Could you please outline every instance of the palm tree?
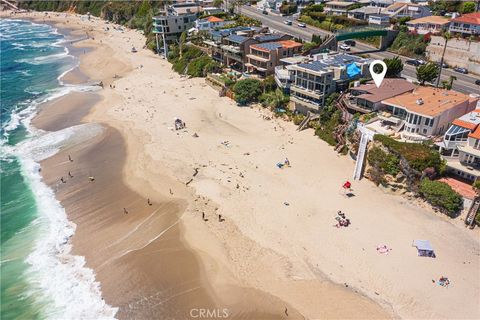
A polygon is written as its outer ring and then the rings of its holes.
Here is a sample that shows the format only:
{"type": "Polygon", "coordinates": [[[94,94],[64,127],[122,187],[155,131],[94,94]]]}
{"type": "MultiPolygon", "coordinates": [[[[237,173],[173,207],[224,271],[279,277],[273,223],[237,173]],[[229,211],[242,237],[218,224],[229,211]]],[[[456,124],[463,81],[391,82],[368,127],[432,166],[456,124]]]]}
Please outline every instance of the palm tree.
{"type": "Polygon", "coordinates": [[[452,38],[451,34],[449,32],[445,32],[444,34],[443,32],[443,38],[445,39],[445,43],[444,46],[440,63],[440,67],[438,76],[437,80],[436,87],[439,87],[439,84],[441,76],[442,68],[443,70],[444,57],[447,45],[448,40],[452,38]]]}

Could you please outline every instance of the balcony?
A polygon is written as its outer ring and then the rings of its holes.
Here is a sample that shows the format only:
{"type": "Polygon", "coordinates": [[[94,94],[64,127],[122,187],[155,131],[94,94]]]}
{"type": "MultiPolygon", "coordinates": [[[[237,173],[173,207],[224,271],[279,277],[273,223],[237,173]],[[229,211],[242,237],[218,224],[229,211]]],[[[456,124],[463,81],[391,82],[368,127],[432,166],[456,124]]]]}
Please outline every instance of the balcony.
{"type": "Polygon", "coordinates": [[[313,102],[306,99],[303,99],[293,95],[290,96],[290,101],[291,101],[297,104],[297,103],[301,105],[305,106],[310,109],[317,111],[321,108],[320,104],[313,103],[313,102]]]}
{"type": "Polygon", "coordinates": [[[313,98],[317,99],[321,99],[323,95],[323,93],[316,91],[309,90],[302,87],[296,86],[297,85],[292,85],[291,90],[295,92],[297,92],[301,94],[306,95],[313,98]]]}
{"type": "Polygon", "coordinates": [[[248,54],[247,57],[250,59],[262,62],[266,62],[270,61],[269,59],[264,57],[258,56],[252,54],[248,54]]]}
{"type": "Polygon", "coordinates": [[[289,71],[282,66],[276,66],[275,69],[275,78],[277,78],[280,80],[291,81],[293,77],[290,75],[289,71]]]}
{"type": "Polygon", "coordinates": [[[471,164],[464,162],[460,161],[458,158],[444,157],[443,157],[446,162],[448,168],[455,170],[457,170],[473,176],[478,177],[480,176],[480,166],[477,164],[471,164]]]}

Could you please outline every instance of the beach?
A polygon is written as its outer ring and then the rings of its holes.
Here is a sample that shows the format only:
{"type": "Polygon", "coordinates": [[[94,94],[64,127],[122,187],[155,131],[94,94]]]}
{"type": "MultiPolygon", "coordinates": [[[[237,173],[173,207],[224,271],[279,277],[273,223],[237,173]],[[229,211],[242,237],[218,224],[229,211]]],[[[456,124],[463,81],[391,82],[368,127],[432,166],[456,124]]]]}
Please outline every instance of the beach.
{"type": "Polygon", "coordinates": [[[478,229],[469,230],[416,201],[385,192],[366,179],[353,182],[353,197],[346,197],[341,185],[352,177],[354,161],[339,154],[309,131],[298,132],[293,124],[279,119],[265,120],[270,113],[258,107],[240,107],[208,86],[203,79],[182,77],[172,71],[169,62],[142,47],[146,41],[140,32],[128,29],[116,30],[100,19],[68,14],[25,13],[16,17],[48,22],[66,30],[73,39],[83,37],[87,31],[90,39],[74,42],[72,53],[80,57],[80,66],[62,78],[67,84],[102,81],[104,88],[94,92],[75,92],[44,105],[32,125],[48,131],[61,130],[80,123],[102,124],[102,132],[83,142],[62,150],[41,163],[43,180],[52,188],[76,228],[72,238],[73,254],[85,257],[86,266],[93,269],[106,304],[118,309],[116,318],[169,319],[197,318],[200,309],[215,311],[215,318],[248,319],[445,318],[480,319],[480,246],[478,229]],[[435,248],[437,259],[419,257],[411,242],[415,239],[428,239],[435,248]],[[335,218],[338,210],[345,212],[352,224],[347,228],[337,228],[335,218]],[[453,284],[447,289],[431,282],[447,275],[453,284]],[[174,131],[174,120],[177,116],[186,123],[186,129],[174,131]],[[387,255],[379,254],[376,247],[387,244],[393,250],[387,255]],[[280,169],[275,164],[289,158],[291,166],[280,169]],[[139,51],[132,54],[132,45],[139,51]]]}

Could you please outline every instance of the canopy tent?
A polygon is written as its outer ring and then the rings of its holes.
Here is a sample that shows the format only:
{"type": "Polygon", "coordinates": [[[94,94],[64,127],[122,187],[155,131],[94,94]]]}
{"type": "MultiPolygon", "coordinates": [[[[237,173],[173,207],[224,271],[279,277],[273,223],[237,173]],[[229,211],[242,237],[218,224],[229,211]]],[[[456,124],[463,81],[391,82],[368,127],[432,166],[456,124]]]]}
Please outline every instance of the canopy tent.
{"type": "Polygon", "coordinates": [[[418,256],[423,256],[436,258],[435,253],[433,248],[428,240],[414,240],[412,246],[416,247],[418,252],[418,256]]]}

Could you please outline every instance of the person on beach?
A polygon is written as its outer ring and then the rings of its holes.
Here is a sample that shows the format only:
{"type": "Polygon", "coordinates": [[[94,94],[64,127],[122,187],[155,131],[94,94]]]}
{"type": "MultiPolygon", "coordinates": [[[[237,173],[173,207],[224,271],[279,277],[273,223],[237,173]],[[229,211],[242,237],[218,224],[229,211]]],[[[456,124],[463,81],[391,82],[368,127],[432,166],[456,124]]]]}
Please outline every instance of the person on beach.
{"type": "Polygon", "coordinates": [[[65,183],[65,181],[63,177],[63,175],[60,180],[62,183],[65,183]]]}
{"type": "Polygon", "coordinates": [[[73,176],[69,170],[68,172],[68,176],[71,178],[73,178],[73,176]]]}
{"type": "Polygon", "coordinates": [[[124,214],[128,214],[128,212],[126,208],[123,208],[124,214]]]}
{"type": "Polygon", "coordinates": [[[288,317],[288,311],[287,307],[285,307],[285,311],[284,312],[287,317],[288,317]]]}
{"type": "Polygon", "coordinates": [[[149,198],[147,199],[147,203],[150,207],[152,204],[149,198]]]}
{"type": "Polygon", "coordinates": [[[285,158],[285,162],[284,160],[285,165],[290,167],[290,162],[288,158],[285,158]]]}
{"type": "Polygon", "coordinates": [[[73,162],[73,160],[69,154],[68,157],[68,158],[70,162],[73,162]]]}
{"type": "Polygon", "coordinates": [[[169,191],[172,196],[173,194],[173,192],[171,188],[170,187],[169,191]]]}

